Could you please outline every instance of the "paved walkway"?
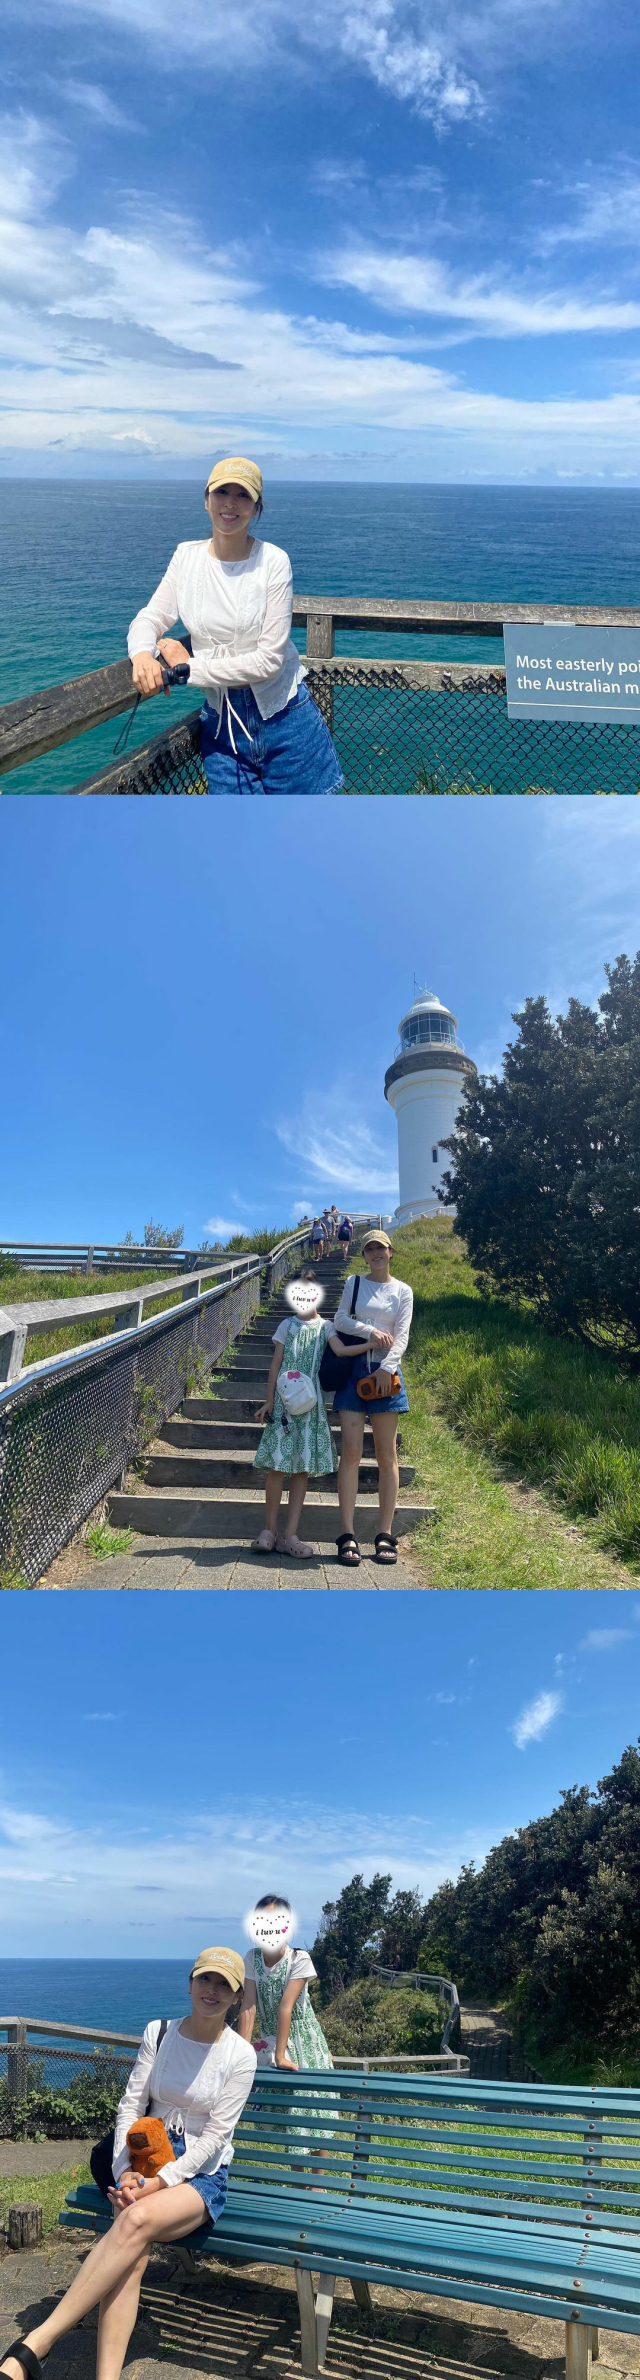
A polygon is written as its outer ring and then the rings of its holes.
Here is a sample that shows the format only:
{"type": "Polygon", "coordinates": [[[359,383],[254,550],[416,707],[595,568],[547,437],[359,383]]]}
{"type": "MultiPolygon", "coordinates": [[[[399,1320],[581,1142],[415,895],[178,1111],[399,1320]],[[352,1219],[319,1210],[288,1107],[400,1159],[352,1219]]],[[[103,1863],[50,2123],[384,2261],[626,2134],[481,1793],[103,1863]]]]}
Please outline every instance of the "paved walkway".
{"type": "Polygon", "coordinates": [[[20,2178],[45,2176],[58,2171],[70,2171],[74,2166],[88,2164],[92,2143],[85,2139],[79,2141],[67,2139],[21,2142],[0,2140],[0,2178],[20,2178]]]}
{"type": "Polygon", "coordinates": [[[44,1592],[53,1588],[119,1592],[147,1590],[287,1591],[305,1589],[388,1591],[423,1589],[428,1583],[411,1559],[399,1555],[396,1566],[383,1566],[365,1558],[354,1572],[339,1564],[333,1548],[316,1545],[312,1561],[251,1556],[244,1545],[235,1551],[215,1540],[177,1542],[175,1537],[161,1538],[138,1535],[126,1553],[95,1560],[79,1542],[60,1555],[39,1583],[44,1592]]]}
{"type": "MultiPolygon", "coordinates": [[[[300,2347],[295,2290],[291,2273],[254,2267],[240,2277],[218,2265],[193,2282],[174,2272],[170,2261],[155,2255],[145,2281],[140,2314],[125,2366],[126,2380],[248,2380],[300,2380],[300,2347]]],[[[327,2380],[564,2380],[564,2326],[517,2314],[398,2293],[376,2286],[374,2316],[359,2315],[346,2283],[339,2280],[326,2364],[327,2380]]],[[[76,2272],[80,2251],[71,2233],[53,2232],[38,2252],[5,2255],[0,2267],[0,2350],[43,2315],[76,2272]]],[[[95,2365],[95,2316],[53,2350],[47,2364],[47,2380],[93,2380],[95,2365]]],[[[640,2380],[640,2339],[602,2331],[599,2380],[640,2380]]]]}

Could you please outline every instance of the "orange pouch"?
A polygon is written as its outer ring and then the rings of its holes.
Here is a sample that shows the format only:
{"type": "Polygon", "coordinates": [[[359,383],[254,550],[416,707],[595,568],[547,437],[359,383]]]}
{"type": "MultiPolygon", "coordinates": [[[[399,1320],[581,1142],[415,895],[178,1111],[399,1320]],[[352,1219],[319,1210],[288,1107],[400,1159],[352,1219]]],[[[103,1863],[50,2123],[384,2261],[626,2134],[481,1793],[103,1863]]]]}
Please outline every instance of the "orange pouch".
{"type": "Polygon", "coordinates": [[[175,2154],[164,2125],[161,2120],[148,2117],[139,2120],[131,2126],[126,2136],[131,2171],[147,2178],[154,2178],[166,2163],[175,2160],[175,2154]]]}
{"type": "Polygon", "coordinates": [[[383,1389],[377,1384],[379,1379],[379,1371],[366,1374],[357,1384],[357,1395],[363,1401],[368,1403],[389,1395],[394,1396],[400,1392],[402,1384],[398,1373],[394,1372],[391,1376],[391,1387],[383,1389]]]}

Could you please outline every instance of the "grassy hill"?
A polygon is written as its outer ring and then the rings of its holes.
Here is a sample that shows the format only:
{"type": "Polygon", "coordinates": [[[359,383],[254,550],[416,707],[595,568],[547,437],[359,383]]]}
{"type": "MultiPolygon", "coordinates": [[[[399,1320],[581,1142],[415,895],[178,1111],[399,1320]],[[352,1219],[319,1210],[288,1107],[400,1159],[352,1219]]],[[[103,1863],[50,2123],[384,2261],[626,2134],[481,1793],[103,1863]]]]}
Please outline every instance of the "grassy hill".
{"type": "Polygon", "coordinates": [[[426,1992],[411,1990],[391,1990],[372,1978],[362,1979],[317,2010],[330,2049],[336,2055],[373,2055],[439,2052],[444,2019],[436,1999],[426,1992]]]}
{"type": "Polygon", "coordinates": [[[432,1492],[441,1518],[421,1550],[430,1585],[515,1588],[632,1585],[640,1570],[640,1380],[626,1375],[611,1361],[547,1333],[529,1310],[479,1296],[464,1249],[448,1218],[424,1219],[394,1234],[394,1271],[414,1286],[415,1317],[405,1369],[413,1412],[402,1426],[404,1447],[416,1466],[420,1486],[432,1492]]]}

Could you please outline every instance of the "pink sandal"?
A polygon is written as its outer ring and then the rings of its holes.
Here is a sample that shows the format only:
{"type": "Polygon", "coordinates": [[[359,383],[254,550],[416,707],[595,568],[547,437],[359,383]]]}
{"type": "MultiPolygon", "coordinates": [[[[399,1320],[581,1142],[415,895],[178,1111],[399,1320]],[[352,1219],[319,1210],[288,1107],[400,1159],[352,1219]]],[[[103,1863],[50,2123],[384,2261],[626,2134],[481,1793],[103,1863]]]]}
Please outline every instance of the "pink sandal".
{"type": "Polygon", "coordinates": [[[251,1544],[251,1550],[263,1553],[272,1553],[276,1546],[276,1534],[265,1527],[251,1544]]]}
{"type": "Polygon", "coordinates": [[[308,1559],[313,1557],[313,1545],[309,1542],[303,1541],[295,1534],[282,1536],[276,1539],[276,1552],[300,1559],[308,1559]]]}

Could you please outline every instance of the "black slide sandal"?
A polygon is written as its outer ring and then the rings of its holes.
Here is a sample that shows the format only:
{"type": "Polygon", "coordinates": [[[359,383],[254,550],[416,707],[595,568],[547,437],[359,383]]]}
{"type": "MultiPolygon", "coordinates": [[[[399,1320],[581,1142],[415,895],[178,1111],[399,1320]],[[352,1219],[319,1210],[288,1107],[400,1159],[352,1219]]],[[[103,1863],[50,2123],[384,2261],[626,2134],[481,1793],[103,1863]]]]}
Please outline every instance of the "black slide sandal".
{"type": "Polygon", "coordinates": [[[344,1566],[354,1568],[359,1566],[361,1558],[359,1545],[352,1532],[343,1532],[336,1540],[338,1555],[338,1561],[344,1566]]]}
{"type": "Polygon", "coordinates": [[[375,1560],[383,1566],[391,1566],[397,1562],[397,1540],[389,1534],[384,1532],[379,1532],[375,1538],[375,1560]]]}
{"type": "Polygon", "coordinates": [[[0,2373],[4,2372],[5,2366],[9,2359],[14,2359],[20,2363],[29,2380],[43,2380],[43,2367],[35,2353],[23,2340],[18,2340],[4,2352],[0,2366],[0,2373]]]}

